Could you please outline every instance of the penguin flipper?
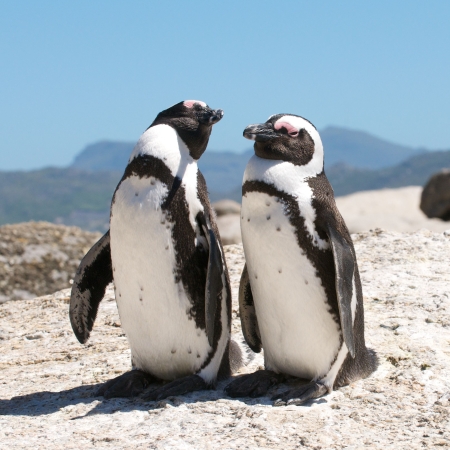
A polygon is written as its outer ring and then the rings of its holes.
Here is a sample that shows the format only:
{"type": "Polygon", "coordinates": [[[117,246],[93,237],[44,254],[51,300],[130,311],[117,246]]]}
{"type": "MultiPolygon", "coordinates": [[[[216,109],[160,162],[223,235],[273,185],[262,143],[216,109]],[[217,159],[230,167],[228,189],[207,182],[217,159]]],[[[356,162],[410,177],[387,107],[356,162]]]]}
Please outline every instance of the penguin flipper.
{"type": "Polygon", "coordinates": [[[356,302],[356,292],[354,292],[354,284],[353,282],[355,270],[355,257],[351,246],[340,232],[334,227],[332,223],[328,223],[326,228],[332,250],[336,275],[336,281],[335,279],[337,297],[340,316],[340,320],[344,341],[352,357],[355,358],[355,348],[353,327],[352,308],[351,309],[353,295],[356,302]]]}
{"type": "Polygon", "coordinates": [[[255,309],[247,267],[245,263],[241,277],[239,289],[239,306],[242,330],[245,340],[249,346],[255,353],[260,353],[262,346],[259,328],[255,309]]]}
{"type": "Polygon", "coordinates": [[[103,299],[107,285],[113,280],[113,276],[110,247],[110,235],[108,231],[89,251],[82,260],[77,270],[72,287],[70,302],[69,315],[72,328],[76,336],[80,343],[85,343],[89,338],[97,313],[100,302],[103,299]]]}
{"type": "Polygon", "coordinates": [[[197,219],[204,233],[208,243],[209,251],[205,293],[205,317],[206,333],[210,345],[213,345],[215,326],[216,311],[218,303],[218,296],[222,294],[224,283],[223,279],[224,271],[224,263],[218,239],[215,234],[208,216],[203,213],[199,213],[197,219]]]}

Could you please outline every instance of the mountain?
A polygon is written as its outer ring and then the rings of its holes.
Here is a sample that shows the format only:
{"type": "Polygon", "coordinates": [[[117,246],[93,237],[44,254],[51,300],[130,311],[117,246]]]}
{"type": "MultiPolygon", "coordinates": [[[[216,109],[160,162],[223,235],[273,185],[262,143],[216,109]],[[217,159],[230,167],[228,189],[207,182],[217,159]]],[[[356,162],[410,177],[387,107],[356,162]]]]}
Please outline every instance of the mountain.
{"type": "MultiPolygon", "coordinates": [[[[450,150],[446,151],[436,151],[423,153],[412,157],[396,165],[391,167],[374,170],[355,168],[343,163],[334,165],[326,170],[326,174],[334,190],[335,196],[341,196],[360,191],[399,187],[416,185],[423,186],[431,176],[431,175],[445,167],[450,168],[450,150]]],[[[240,202],[241,196],[241,186],[239,185],[227,192],[210,192],[212,202],[223,198],[229,198],[240,202]]]]}
{"type": "Polygon", "coordinates": [[[107,141],[105,140],[86,146],[75,158],[70,167],[74,169],[89,171],[118,171],[123,173],[130,155],[134,147],[135,143],[129,142],[107,141]]]}
{"type": "MultiPolygon", "coordinates": [[[[204,153],[199,161],[199,167],[207,180],[209,189],[213,191],[225,192],[240,184],[245,167],[253,151],[249,150],[243,153],[208,151],[204,153]]],[[[126,142],[102,141],[97,143],[89,145],[75,157],[74,161],[70,167],[74,169],[88,171],[117,171],[123,173],[135,143],[126,142]]]]}
{"type": "Polygon", "coordinates": [[[416,185],[423,186],[431,176],[431,175],[445,167],[450,168],[450,150],[446,151],[438,151],[423,153],[412,157],[394,166],[377,170],[367,170],[354,168],[343,164],[333,166],[327,171],[327,175],[334,189],[336,195],[344,195],[358,191],[371,190],[385,188],[393,188],[411,185],[416,185]]]}
{"type": "Polygon", "coordinates": [[[110,202],[115,188],[121,177],[121,173],[115,172],[89,172],[68,168],[49,168],[40,170],[25,172],[0,172],[0,225],[33,220],[37,222],[41,220],[69,225],[76,225],[88,230],[97,230],[104,231],[108,226],[110,202]]]}
{"type": "MultiPolygon", "coordinates": [[[[32,220],[45,220],[51,222],[77,226],[89,230],[105,231],[108,227],[109,207],[114,190],[121,177],[121,172],[84,171],[71,168],[60,169],[50,168],[36,171],[24,172],[0,172],[0,224],[13,223],[32,220]]],[[[423,185],[431,175],[445,167],[450,167],[450,150],[424,153],[410,158],[396,166],[375,170],[355,168],[340,163],[326,170],[336,195],[345,195],[357,191],[413,185],[423,185]]],[[[241,184],[243,168],[237,166],[238,160],[230,163],[223,153],[221,166],[225,169],[223,173],[234,175],[232,189],[214,191],[210,187],[228,183],[224,174],[218,183],[213,183],[215,174],[214,169],[209,173],[205,170],[210,188],[210,195],[212,202],[224,198],[230,198],[241,201],[241,184]]]]}
{"type": "Polygon", "coordinates": [[[416,154],[423,153],[424,150],[417,149],[392,143],[374,136],[366,132],[353,130],[337,127],[328,127],[323,130],[320,133],[324,147],[326,168],[328,168],[338,163],[344,163],[356,168],[373,169],[378,169],[395,165],[408,158],[416,154]]]}
{"type": "MultiPolygon", "coordinates": [[[[326,169],[337,163],[343,163],[356,168],[365,169],[377,169],[395,165],[409,157],[419,153],[419,149],[394,144],[365,132],[336,127],[329,127],[320,132],[324,144],[326,169]]],[[[208,151],[204,153],[199,161],[199,168],[205,176],[210,191],[216,193],[228,192],[240,185],[245,167],[253,152],[251,148],[243,153],[208,151]]],[[[94,144],[89,145],[77,155],[70,168],[92,171],[116,171],[123,172],[135,143],[129,142],[101,141],[94,144]]]]}
{"type": "MultiPolygon", "coordinates": [[[[26,172],[0,172],[0,225],[31,220],[43,220],[56,223],[79,226],[83,229],[105,231],[108,227],[110,202],[115,188],[121,177],[134,144],[126,142],[103,141],[88,146],[79,154],[69,168],[49,168],[26,172]]],[[[330,127],[322,132],[326,158],[326,173],[332,184],[336,195],[344,195],[356,191],[413,185],[423,185],[431,175],[444,167],[450,167],[450,151],[420,152],[416,149],[396,145],[362,132],[330,127]]],[[[198,163],[206,178],[212,201],[227,198],[241,200],[241,183],[245,167],[253,152],[249,150],[243,153],[206,151],[198,163]]]]}
{"type": "Polygon", "coordinates": [[[253,150],[248,150],[241,154],[229,152],[205,152],[200,159],[198,164],[200,169],[204,175],[210,192],[216,192],[221,193],[226,192],[242,184],[243,175],[249,159],[254,154],[253,150]]]}

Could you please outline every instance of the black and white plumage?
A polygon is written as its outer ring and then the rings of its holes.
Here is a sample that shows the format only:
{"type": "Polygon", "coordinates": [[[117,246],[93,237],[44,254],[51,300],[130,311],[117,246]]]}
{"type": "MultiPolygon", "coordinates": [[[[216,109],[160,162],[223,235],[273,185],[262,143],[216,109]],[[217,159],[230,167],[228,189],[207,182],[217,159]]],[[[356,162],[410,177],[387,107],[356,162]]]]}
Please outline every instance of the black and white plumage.
{"type": "Polygon", "coordinates": [[[218,375],[226,376],[230,374],[230,367],[239,364],[239,350],[230,340],[231,312],[231,294],[227,269],[219,234],[209,201],[205,180],[197,166],[197,161],[206,148],[212,128],[223,116],[222,110],[212,110],[203,102],[191,100],[179,103],[160,113],[140,138],[131,155],[124,174],[114,193],[111,207],[110,230],[88,253],[81,263],[74,281],[70,305],[70,319],[77,338],[83,343],[87,340],[107,284],[114,279],[116,299],[123,328],[130,344],[133,370],[105,384],[99,392],[107,397],[136,395],[150,383],[159,380],[172,382],[146,396],[151,399],[158,399],[207,387],[213,385],[218,375]]]}
{"type": "Polygon", "coordinates": [[[255,140],[254,153],[245,170],[242,193],[241,227],[246,263],[240,283],[240,312],[243,331],[246,341],[256,353],[264,349],[265,370],[236,379],[226,389],[231,396],[258,396],[267,392],[268,388],[290,376],[308,380],[308,384],[275,396],[276,404],[300,404],[359,378],[366,377],[377,368],[376,354],[365,346],[362,290],[353,243],[345,223],[336,207],[333,191],[324,173],[323,146],[317,129],[306,119],[295,115],[279,114],[270,117],[266,123],[248,126],[243,136],[255,140]]]}

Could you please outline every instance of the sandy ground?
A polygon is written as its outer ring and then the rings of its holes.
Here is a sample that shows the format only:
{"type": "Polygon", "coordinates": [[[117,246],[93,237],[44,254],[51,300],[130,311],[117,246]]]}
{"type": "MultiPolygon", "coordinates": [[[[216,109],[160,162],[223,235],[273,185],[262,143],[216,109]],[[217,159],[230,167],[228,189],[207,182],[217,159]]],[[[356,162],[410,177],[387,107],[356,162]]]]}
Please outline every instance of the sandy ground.
{"type": "MultiPolygon", "coordinates": [[[[126,338],[121,328],[112,289],[103,300],[89,345],[80,345],[73,336],[68,317],[68,289],[50,296],[29,300],[9,302],[0,305],[0,449],[34,448],[50,449],[108,448],[190,449],[399,449],[450,448],[450,273],[449,269],[450,234],[425,231],[410,234],[377,231],[353,235],[361,273],[365,298],[366,342],[379,353],[380,367],[373,375],[300,407],[273,407],[268,397],[256,399],[229,399],[222,390],[228,381],[220,383],[216,389],[168,399],[161,402],[146,402],[140,399],[105,399],[93,396],[98,384],[129,369],[130,355],[126,338]]],[[[225,247],[235,300],[244,259],[241,245],[225,247]]],[[[241,340],[237,307],[234,303],[233,335],[241,340]]],[[[262,363],[262,356],[258,355],[241,373],[253,371],[262,363]]]]}

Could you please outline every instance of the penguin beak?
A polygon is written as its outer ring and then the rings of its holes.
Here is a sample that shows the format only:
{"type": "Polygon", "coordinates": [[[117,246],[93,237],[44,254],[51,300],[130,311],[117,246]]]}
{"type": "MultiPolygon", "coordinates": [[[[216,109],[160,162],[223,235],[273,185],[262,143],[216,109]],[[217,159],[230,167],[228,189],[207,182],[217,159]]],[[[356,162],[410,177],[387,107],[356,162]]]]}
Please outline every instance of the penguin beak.
{"type": "Polygon", "coordinates": [[[279,135],[275,132],[271,123],[264,123],[262,124],[253,124],[246,127],[243,133],[243,136],[248,139],[253,140],[257,142],[263,142],[268,141],[277,137],[279,135]]]}
{"type": "Polygon", "coordinates": [[[205,109],[199,113],[201,114],[198,114],[198,118],[199,122],[208,125],[212,126],[213,125],[221,120],[224,114],[223,110],[219,109],[215,110],[212,110],[208,108],[203,108],[205,109]]]}
{"type": "Polygon", "coordinates": [[[209,119],[209,123],[212,125],[220,121],[222,118],[224,114],[223,110],[219,109],[215,110],[213,110],[213,113],[209,119]]]}

